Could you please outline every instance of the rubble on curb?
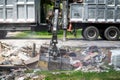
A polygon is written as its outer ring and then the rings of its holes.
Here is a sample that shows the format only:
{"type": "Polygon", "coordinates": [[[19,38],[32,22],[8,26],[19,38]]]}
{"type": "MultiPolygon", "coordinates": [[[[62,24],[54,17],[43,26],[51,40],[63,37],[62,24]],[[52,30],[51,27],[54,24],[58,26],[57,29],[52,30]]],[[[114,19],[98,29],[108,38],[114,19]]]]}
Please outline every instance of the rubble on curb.
{"type": "Polygon", "coordinates": [[[104,64],[104,60],[103,62],[104,58],[105,60],[106,54],[102,53],[102,51],[96,46],[91,46],[87,48],[82,52],[81,53],[80,55],[82,59],[80,59],[80,61],[73,64],[75,65],[80,64],[78,66],[74,66],[77,68],[74,70],[81,70],[85,72],[88,71],[98,71],[98,72],[102,70],[101,68],[104,64]]]}
{"type": "MultiPolygon", "coordinates": [[[[31,80],[33,79],[33,80],[37,78],[38,78],[38,80],[39,80],[39,78],[43,77],[44,76],[40,76],[36,74],[35,75],[36,71],[39,71],[36,69],[35,69],[37,65],[37,63],[39,60],[39,56],[38,52],[39,53],[35,48],[36,45],[33,43],[30,44],[32,45],[23,45],[15,46],[13,45],[0,42],[0,71],[1,69],[0,73],[1,71],[0,76],[0,80],[23,80],[29,78],[31,78],[31,80]],[[25,70],[32,70],[30,69],[34,69],[34,72],[30,73],[25,73],[25,70]]],[[[40,68],[39,70],[40,71],[40,68]]]]}
{"type": "Polygon", "coordinates": [[[0,56],[0,65],[23,65],[23,61],[24,62],[31,59],[33,57],[31,56],[33,52],[32,50],[32,46],[27,45],[29,46],[20,46],[18,47],[13,45],[9,45],[5,43],[1,43],[0,41],[0,53],[1,51],[0,56]]]}
{"type": "MultiPolygon", "coordinates": [[[[70,70],[88,72],[106,72],[112,67],[116,70],[120,70],[120,49],[112,49],[100,48],[96,46],[90,46],[86,48],[79,48],[81,47],[75,48],[62,45],[59,45],[60,53],[62,54],[62,58],[58,58],[58,61],[54,61],[49,58],[48,49],[49,45],[47,44],[43,44],[40,49],[41,50],[35,50],[35,45],[34,43],[30,43],[33,45],[25,45],[15,46],[13,45],[0,42],[0,66],[1,70],[3,69],[1,68],[6,68],[7,71],[1,71],[0,76],[0,80],[6,80],[4,79],[15,80],[22,80],[26,79],[35,80],[44,80],[46,76],[44,75],[40,75],[36,74],[37,71],[46,70],[59,70],[57,69],[64,70],[70,70]],[[31,73],[25,73],[25,70],[31,70],[31,69],[35,70],[31,73]],[[52,60],[50,62],[49,59],[52,60]],[[62,63],[61,61],[60,59],[62,59],[62,63]],[[42,53],[43,55],[43,56],[41,55],[42,53]],[[32,67],[33,65],[34,67],[34,68],[32,67]],[[28,66],[29,64],[29,68],[28,66]],[[41,52],[38,52],[39,51],[41,52]],[[34,65],[35,64],[37,65],[34,65]],[[36,69],[37,68],[39,69],[36,69]]],[[[59,74],[59,72],[57,73],[52,73],[55,74],[59,74]]]]}
{"type": "MultiPolygon", "coordinates": [[[[42,46],[41,53],[43,53],[43,57],[42,54],[40,57],[42,62],[40,62],[42,66],[41,65],[41,69],[43,66],[43,69],[47,70],[58,70],[56,69],[65,70],[63,69],[69,70],[73,70],[77,71],[80,70],[84,72],[106,72],[110,69],[109,64],[110,64],[112,60],[111,60],[112,58],[111,53],[110,53],[112,49],[99,48],[96,46],[90,46],[86,48],[82,49],[83,48],[78,48],[80,49],[76,48],[75,50],[72,48],[66,47],[66,49],[64,45],[64,51],[65,49],[64,53],[61,52],[62,46],[60,49],[61,55],[62,53],[62,58],[61,58],[63,62],[57,62],[57,64],[52,62],[51,64],[49,60],[48,62],[49,58],[48,60],[48,55],[46,55],[47,51],[47,47],[46,46],[42,46]],[[61,64],[62,63],[66,63],[65,62],[65,61],[67,62],[66,66],[68,67],[66,68],[63,66],[66,64],[62,64],[62,67],[61,64]],[[46,59],[46,60],[43,59],[47,58],[46,59]],[[57,67],[60,66],[61,66],[61,67],[57,67]],[[67,49],[68,48],[70,49],[67,49]],[[44,63],[46,64],[43,64],[44,63]],[[52,69],[51,68],[52,66],[52,69]]],[[[118,63],[119,61],[117,57],[118,63]]],[[[115,67],[113,66],[111,65],[111,67],[115,67]]],[[[115,50],[114,53],[116,50],[115,48],[115,50]]]]}

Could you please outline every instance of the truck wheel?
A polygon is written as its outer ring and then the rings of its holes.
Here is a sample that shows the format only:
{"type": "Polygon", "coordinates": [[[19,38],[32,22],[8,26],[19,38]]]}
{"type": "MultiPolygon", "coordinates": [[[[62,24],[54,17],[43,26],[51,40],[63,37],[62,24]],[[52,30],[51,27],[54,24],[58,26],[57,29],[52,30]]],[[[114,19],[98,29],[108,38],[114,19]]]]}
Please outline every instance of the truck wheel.
{"type": "Polygon", "coordinates": [[[98,38],[99,34],[99,32],[97,28],[93,26],[89,26],[91,27],[86,27],[83,33],[84,38],[88,40],[96,40],[98,38]]]}
{"type": "Polygon", "coordinates": [[[120,35],[119,30],[118,28],[114,26],[111,26],[109,27],[105,30],[104,34],[106,38],[107,39],[112,41],[120,39],[119,38],[119,33],[120,35]]]}
{"type": "Polygon", "coordinates": [[[6,37],[7,33],[7,31],[0,31],[0,39],[4,39],[6,37]]]}

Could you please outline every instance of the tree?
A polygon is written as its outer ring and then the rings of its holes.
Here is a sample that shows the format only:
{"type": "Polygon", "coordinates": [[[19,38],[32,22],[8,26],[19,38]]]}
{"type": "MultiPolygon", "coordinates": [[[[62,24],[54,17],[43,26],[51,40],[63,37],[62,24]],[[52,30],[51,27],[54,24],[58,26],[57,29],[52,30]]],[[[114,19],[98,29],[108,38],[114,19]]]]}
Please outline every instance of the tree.
{"type": "Polygon", "coordinates": [[[40,0],[41,2],[40,7],[41,5],[41,15],[42,13],[41,18],[41,22],[43,23],[47,21],[45,20],[49,9],[52,5],[53,7],[54,1],[55,0],[40,0]]]}

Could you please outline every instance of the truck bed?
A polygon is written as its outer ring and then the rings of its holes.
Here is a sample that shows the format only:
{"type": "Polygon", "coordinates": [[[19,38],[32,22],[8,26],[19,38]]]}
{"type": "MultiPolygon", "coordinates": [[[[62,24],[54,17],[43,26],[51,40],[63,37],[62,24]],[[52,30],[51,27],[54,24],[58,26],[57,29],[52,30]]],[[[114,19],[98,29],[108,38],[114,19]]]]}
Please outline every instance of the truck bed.
{"type": "Polygon", "coordinates": [[[0,23],[32,23],[30,22],[34,23],[35,21],[35,0],[0,0],[0,23]]]}
{"type": "Polygon", "coordinates": [[[88,23],[89,22],[98,23],[102,22],[103,23],[111,23],[109,22],[114,23],[120,23],[120,0],[84,0],[84,2],[82,3],[72,3],[70,6],[70,22],[84,22],[88,23]]]}

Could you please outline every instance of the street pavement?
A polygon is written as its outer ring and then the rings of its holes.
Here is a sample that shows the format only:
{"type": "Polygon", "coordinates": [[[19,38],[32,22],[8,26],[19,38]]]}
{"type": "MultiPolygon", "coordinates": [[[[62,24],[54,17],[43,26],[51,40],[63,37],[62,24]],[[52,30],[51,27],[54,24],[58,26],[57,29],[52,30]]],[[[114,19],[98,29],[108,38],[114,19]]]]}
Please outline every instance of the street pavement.
{"type": "MultiPolygon", "coordinates": [[[[97,39],[99,40],[91,41],[85,40],[81,38],[82,39],[78,38],[80,39],[73,38],[75,39],[68,39],[65,41],[64,41],[60,39],[58,41],[58,46],[63,46],[78,47],[87,47],[91,46],[106,47],[112,47],[115,48],[113,47],[118,48],[116,47],[120,48],[120,40],[116,41],[112,41],[97,39]]],[[[1,39],[0,41],[3,42],[12,43],[16,45],[19,44],[17,45],[21,44],[25,44],[27,42],[28,44],[28,42],[32,43],[30,42],[35,43],[40,45],[45,44],[49,44],[51,40],[52,39],[45,39],[41,38],[43,39],[37,38],[23,38],[25,39],[21,38],[23,39],[17,38],[18,39],[14,38],[14,35],[18,33],[19,32],[15,32],[11,33],[12,32],[8,33],[7,37],[5,38],[7,39],[1,39]]]]}

